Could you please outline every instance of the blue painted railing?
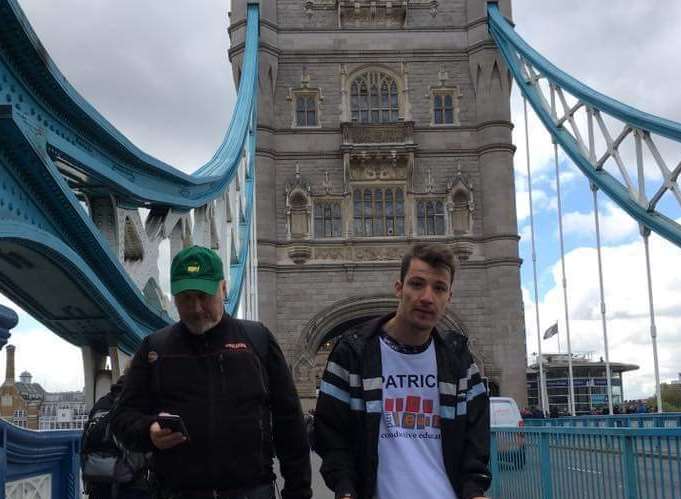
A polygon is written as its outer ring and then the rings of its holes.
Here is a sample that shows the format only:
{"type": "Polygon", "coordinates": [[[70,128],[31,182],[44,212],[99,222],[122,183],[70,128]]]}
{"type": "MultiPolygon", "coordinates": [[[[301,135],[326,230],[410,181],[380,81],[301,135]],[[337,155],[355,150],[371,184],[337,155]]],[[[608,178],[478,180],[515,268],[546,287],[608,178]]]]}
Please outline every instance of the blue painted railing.
{"type": "Polygon", "coordinates": [[[620,428],[681,428],[681,413],[644,414],[640,414],[608,415],[565,417],[545,419],[525,419],[525,426],[579,427],[620,428]]]}
{"type": "Polygon", "coordinates": [[[513,428],[492,429],[491,465],[493,480],[488,496],[493,499],[681,499],[681,428],[663,429],[526,427],[522,429],[513,428]]]}
{"type": "MultiPolygon", "coordinates": [[[[5,499],[6,486],[12,482],[50,475],[51,495],[52,499],[80,499],[80,470],[79,465],[80,431],[34,431],[22,429],[0,419],[0,499],[5,499]]],[[[25,484],[26,493],[22,497],[40,497],[25,484]]]]}

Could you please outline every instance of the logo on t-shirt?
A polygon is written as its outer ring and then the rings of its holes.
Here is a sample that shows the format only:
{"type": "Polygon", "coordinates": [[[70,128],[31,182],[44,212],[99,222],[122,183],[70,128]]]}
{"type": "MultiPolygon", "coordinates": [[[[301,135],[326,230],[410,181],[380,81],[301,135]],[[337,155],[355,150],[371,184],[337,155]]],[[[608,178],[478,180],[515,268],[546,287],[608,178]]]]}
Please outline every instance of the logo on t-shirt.
{"type": "Polygon", "coordinates": [[[403,398],[386,398],[384,401],[384,418],[386,425],[386,429],[399,428],[414,430],[412,429],[440,428],[440,416],[433,413],[433,399],[423,399],[418,396],[407,396],[403,398]]]}

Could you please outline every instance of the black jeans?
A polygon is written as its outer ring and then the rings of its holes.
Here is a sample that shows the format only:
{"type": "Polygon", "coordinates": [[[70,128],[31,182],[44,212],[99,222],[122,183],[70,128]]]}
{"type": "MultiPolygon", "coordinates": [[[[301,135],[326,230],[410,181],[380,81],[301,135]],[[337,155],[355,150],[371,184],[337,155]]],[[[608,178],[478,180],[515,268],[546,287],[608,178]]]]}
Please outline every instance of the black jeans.
{"type": "Polygon", "coordinates": [[[257,486],[253,488],[238,492],[228,493],[217,490],[193,491],[162,491],[160,494],[160,499],[275,499],[275,490],[273,484],[266,484],[257,486]]]}

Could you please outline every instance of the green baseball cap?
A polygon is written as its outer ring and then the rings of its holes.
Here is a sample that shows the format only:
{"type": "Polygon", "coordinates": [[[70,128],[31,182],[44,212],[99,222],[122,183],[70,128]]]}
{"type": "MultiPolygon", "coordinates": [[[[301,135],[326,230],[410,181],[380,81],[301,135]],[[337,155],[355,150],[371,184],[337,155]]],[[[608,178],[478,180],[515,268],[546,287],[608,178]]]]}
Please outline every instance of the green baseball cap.
{"type": "Polygon", "coordinates": [[[199,246],[191,246],[180,251],[174,258],[171,264],[171,294],[175,295],[184,291],[191,290],[200,291],[210,295],[216,295],[220,281],[224,279],[223,266],[220,258],[213,250],[199,246]]]}

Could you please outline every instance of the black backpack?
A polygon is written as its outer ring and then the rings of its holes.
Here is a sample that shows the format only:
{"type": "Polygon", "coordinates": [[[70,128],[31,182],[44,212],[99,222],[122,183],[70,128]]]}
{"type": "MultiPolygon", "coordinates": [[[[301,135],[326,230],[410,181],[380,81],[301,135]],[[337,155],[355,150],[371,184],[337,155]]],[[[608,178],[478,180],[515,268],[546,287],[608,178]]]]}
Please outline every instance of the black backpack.
{"type": "Polygon", "coordinates": [[[116,497],[116,492],[120,484],[130,484],[143,478],[147,468],[147,463],[144,454],[136,452],[130,452],[117,442],[110,428],[112,404],[102,404],[110,406],[93,410],[84,428],[80,451],[82,478],[88,492],[95,486],[111,485],[112,489],[112,497],[116,497]]]}

